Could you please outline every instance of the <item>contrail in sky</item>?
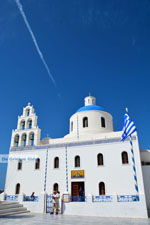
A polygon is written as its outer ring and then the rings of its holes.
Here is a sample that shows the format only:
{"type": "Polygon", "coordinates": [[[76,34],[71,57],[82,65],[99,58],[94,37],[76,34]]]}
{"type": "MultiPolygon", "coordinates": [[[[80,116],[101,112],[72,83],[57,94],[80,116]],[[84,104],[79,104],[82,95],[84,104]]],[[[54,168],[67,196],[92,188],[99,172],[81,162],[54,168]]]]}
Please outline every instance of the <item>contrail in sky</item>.
{"type": "MultiPolygon", "coordinates": [[[[20,0],[15,0],[16,3],[21,14],[27,28],[30,34],[36,49],[38,54],[41,59],[41,60],[43,63],[47,72],[55,87],[57,90],[57,86],[55,80],[52,75],[48,66],[40,49],[34,34],[28,21],[25,13],[23,9],[23,7],[21,3],[20,4],[20,0]]],[[[59,93],[58,95],[60,96],[59,93]]]]}

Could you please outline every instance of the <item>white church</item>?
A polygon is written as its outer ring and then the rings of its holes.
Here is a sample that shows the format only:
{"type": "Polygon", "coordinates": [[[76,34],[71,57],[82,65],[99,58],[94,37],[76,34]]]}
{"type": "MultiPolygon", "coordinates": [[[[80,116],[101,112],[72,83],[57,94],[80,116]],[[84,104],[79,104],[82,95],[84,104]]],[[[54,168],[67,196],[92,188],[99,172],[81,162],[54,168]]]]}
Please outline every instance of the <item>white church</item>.
{"type": "Polygon", "coordinates": [[[96,97],[89,96],[85,98],[84,106],[80,108],[71,116],[69,121],[70,127],[69,133],[64,137],[55,139],[47,138],[41,139],[41,131],[38,125],[38,119],[33,106],[29,103],[23,110],[23,114],[18,117],[17,129],[13,130],[12,134],[5,187],[4,198],[7,201],[18,201],[28,208],[31,212],[44,213],[48,212],[48,204],[50,204],[49,196],[56,190],[60,190],[61,200],[60,199],[62,213],[66,215],[82,215],[108,217],[147,218],[150,207],[150,154],[149,150],[142,150],[139,148],[138,137],[136,131],[132,136],[133,150],[131,151],[130,141],[128,138],[123,142],[121,142],[122,131],[114,131],[113,126],[113,119],[112,115],[96,104],[96,97]],[[27,201],[26,196],[30,196],[34,192],[36,197],[33,201],[27,201]]]}

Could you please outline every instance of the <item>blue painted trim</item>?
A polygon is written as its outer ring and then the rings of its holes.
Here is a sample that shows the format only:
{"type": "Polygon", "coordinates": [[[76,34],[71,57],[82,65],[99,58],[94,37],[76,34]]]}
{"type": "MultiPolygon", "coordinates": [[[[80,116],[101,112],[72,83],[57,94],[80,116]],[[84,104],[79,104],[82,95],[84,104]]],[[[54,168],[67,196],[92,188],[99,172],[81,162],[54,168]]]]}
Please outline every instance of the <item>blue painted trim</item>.
{"type": "Polygon", "coordinates": [[[4,197],[5,201],[18,201],[18,196],[16,195],[5,195],[5,199],[4,197]]]}
{"type": "Polygon", "coordinates": [[[102,195],[98,196],[92,196],[92,202],[112,202],[113,200],[113,196],[104,195],[100,196],[102,195]]]}
{"type": "Polygon", "coordinates": [[[132,202],[139,201],[140,200],[139,195],[118,195],[117,197],[117,201],[120,202],[132,202]]]}
{"type": "Polygon", "coordinates": [[[78,109],[76,112],[90,111],[92,110],[103,111],[105,110],[101,107],[96,105],[87,105],[89,106],[84,106],[78,109]]]}
{"type": "Polygon", "coordinates": [[[66,190],[68,193],[68,182],[69,184],[68,179],[68,159],[67,146],[65,147],[66,149],[65,153],[66,161],[66,190]]]}
{"type": "Polygon", "coordinates": [[[39,197],[37,196],[32,196],[34,197],[28,196],[24,196],[23,201],[27,201],[38,202],[39,201],[39,197]]]}
{"type": "Polygon", "coordinates": [[[53,195],[52,194],[48,195],[47,193],[46,198],[46,213],[50,213],[53,212],[53,200],[52,202],[53,198],[52,200],[53,195]]]}
{"type": "Polygon", "coordinates": [[[47,147],[46,156],[45,168],[45,172],[44,183],[44,193],[46,191],[47,177],[47,171],[48,157],[48,149],[47,147]]]}

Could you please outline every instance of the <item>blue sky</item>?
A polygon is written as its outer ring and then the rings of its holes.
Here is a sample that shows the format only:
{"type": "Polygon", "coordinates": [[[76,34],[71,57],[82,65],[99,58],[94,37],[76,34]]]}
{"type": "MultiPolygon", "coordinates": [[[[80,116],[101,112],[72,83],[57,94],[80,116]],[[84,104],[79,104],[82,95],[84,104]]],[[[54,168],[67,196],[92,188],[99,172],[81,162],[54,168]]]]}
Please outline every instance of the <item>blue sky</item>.
{"type": "MultiPolygon", "coordinates": [[[[150,4],[149,0],[128,0],[124,1],[118,0],[63,0],[31,0],[21,1],[25,12],[46,61],[57,84],[58,90],[56,90],[47,73],[36,51],[29,33],[17,8],[14,0],[0,1],[0,75],[1,79],[0,86],[0,101],[1,105],[0,116],[0,153],[8,154],[12,129],[16,128],[17,120],[17,116],[21,115],[23,107],[29,102],[33,104],[39,117],[38,123],[42,131],[42,137],[48,135],[54,138],[63,136],[68,132],[69,124],[69,118],[77,109],[83,105],[83,99],[89,92],[97,98],[97,104],[103,107],[114,116],[114,130],[122,130],[122,122],[124,108],[128,106],[130,115],[135,122],[138,129],[140,147],[145,148],[150,148],[150,137],[149,133],[150,121],[150,103],[149,105],[150,91],[149,87],[150,81],[150,65],[149,61],[150,57],[150,4]],[[57,92],[61,93],[61,99],[58,98],[57,92]]],[[[0,164],[0,188],[3,188],[4,184],[6,168],[6,164],[0,164]]]]}

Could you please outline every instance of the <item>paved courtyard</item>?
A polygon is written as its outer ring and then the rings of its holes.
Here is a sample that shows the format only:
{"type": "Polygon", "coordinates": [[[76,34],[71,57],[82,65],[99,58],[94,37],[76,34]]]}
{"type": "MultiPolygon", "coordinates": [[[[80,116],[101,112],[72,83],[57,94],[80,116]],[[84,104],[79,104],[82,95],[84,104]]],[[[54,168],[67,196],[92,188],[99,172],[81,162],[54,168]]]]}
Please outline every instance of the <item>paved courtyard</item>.
{"type": "Polygon", "coordinates": [[[59,216],[54,215],[50,215],[48,214],[44,215],[40,214],[31,214],[27,215],[22,215],[12,216],[0,218],[0,224],[11,225],[40,225],[38,224],[47,225],[93,225],[150,225],[150,219],[132,219],[112,218],[107,218],[93,217],[69,216],[57,215],[59,216]]]}

